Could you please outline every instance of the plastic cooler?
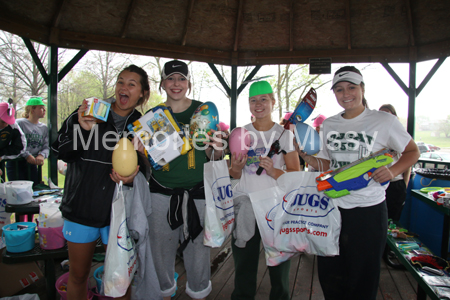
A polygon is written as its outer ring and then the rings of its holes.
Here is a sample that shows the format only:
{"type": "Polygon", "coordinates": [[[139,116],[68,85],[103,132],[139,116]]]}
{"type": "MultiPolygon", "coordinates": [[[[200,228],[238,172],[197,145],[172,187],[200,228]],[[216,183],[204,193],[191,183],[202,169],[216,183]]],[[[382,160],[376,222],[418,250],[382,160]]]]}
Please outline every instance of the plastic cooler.
{"type": "MultiPolygon", "coordinates": [[[[443,213],[428,205],[410,194],[410,201],[405,204],[404,210],[401,221],[409,230],[419,235],[422,242],[435,253],[441,253],[442,232],[444,217],[443,213]]],[[[420,168],[422,169],[416,169],[414,178],[411,189],[421,189],[425,187],[450,187],[450,170],[420,168]]]]}

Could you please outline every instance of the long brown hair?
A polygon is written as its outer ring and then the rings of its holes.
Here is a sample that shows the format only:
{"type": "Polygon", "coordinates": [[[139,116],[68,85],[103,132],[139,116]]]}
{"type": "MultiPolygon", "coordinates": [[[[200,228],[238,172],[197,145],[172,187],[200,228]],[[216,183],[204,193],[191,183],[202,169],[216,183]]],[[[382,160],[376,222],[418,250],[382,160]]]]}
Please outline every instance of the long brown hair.
{"type": "Polygon", "coordinates": [[[150,96],[150,88],[149,79],[148,75],[145,70],[140,67],[137,66],[132,64],[123,69],[119,74],[117,78],[117,80],[122,72],[127,71],[135,73],[139,75],[140,75],[140,83],[142,88],[141,91],[143,95],[138,101],[136,105],[140,105],[142,110],[142,108],[148,100],[150,96]]]}

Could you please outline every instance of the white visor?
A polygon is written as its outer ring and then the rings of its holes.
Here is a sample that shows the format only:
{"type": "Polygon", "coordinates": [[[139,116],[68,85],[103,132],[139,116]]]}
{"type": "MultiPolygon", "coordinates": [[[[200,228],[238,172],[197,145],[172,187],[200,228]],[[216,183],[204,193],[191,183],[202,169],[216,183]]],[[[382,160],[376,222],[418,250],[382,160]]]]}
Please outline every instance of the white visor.
{"type": "Polygon", "coordinates": [[[340,73],[339,73],[334,76],[331,89],[333,89],[335,85],[339,82],[345,81],[348,82],[358,85],[362,82],[363,82],[363,76],[355,72],[349,71],[345,71],[340,73]]]}

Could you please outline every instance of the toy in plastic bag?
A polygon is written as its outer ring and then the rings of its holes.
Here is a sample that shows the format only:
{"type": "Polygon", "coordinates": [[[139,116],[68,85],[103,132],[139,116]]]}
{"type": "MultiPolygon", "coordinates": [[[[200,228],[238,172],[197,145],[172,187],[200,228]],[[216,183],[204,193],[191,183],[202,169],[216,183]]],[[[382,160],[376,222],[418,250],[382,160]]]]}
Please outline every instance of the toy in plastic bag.
{"type": "Polygon", "coordinates": [[[204,245],[211,247],[220,247],[232,232],[235,219],[234,214],[234,208],[232,188],[227,164],[225,160],[220,160],[218,161],[211,161],[204,164],[204,183],[206,208],[205,212],[204,233],[204,237],[203,241],[204,245]]]}
{"type": "Polygon", "coordinates": [[[266,263],[269,266],[276,266],[300,253],[286,252],[280,251],[274,247],[274,229],[275,225],[274,222],[276,213],[280,205],[280,200],[284,193],[278,186],[255,192],[249,194],[258,227],[264,247],[266,263]]]}
{"type": "Polygon", "coordinates": [[[295,251],[324,256],[333,256],[339,254],[339,240],[341,225],[341,219],[340,212],[334,204],[332,199],[317,190],[315,179],[321,173],[317,172],[290,172],[284,174],[278,178],[277,182],[281,188],[282,186],[285,193],[275,217],[275,226],[274,235],[275,246],[278,250],[285,251],[295,251]]]}
{"type": "Polygon", "coordinates": [[[144,146],[146,155],[152,166],[155,170],[159,170],[165,165],[180,155],[186,154],[191,148],[189,141],[186,137],[175,118],[172,116],[171,109],[163,104],[160,104],[150,110],[138,120],[128,125],[128,130],[137,136],[144,146]]]}
{"type": "Polygon", "coordinates": [[[49,228],[53,228],[60,227],[64,225],[64,221],[62,217],[61,211],[59,209],[60,204],[59,201],[51,201],[39,203],[39,210],[38,221],[39,227],[49,228]]]}
{"type": "Polygon", "coordinates": [[[138,268],[138,264],[134,240],[130,236],[127,225],[125,206],[122,188],[122,182],[116,186],[116,196],[112,204],[110,231],[108,241],[108,245],[105,258],[105,265],[103,279],[103,289],[106,296],[115,297],[120,297],[125,294],[133,279],[135,272],[138,268]]]}

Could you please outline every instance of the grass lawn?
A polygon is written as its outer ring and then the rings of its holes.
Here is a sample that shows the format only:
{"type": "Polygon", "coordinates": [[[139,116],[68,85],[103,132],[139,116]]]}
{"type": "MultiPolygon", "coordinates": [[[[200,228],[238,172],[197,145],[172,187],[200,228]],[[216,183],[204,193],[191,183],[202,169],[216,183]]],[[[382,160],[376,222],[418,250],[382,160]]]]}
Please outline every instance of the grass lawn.
{"type": "MultiPolygon", "coordinates": [[[[48,169],[49,163],[48,165],[48,160],[46,159],[43,166],[42,167],[42,177],[45,184],[49,184],[48,183],[45,179],[44,176],[48,178],[49,178],[48,169]]],[[[62,188],[64,188],[65,176],[61,174],[58,171],[58,183],[57,185],[62,188]]],[[[55,182],[54,184],[56,184],[55,182]]]]}
{"type": "Polygon", "coordinates": [[[421,141],[428,144],[432,144],[441,148],[450,148],[450,138],[446,138],[444,134],[445,133],[440,133],[440,136],[431,136],[431,135],[433,131],[416,131],[415,134],[415,140],[416,142],[421,141]]]}

